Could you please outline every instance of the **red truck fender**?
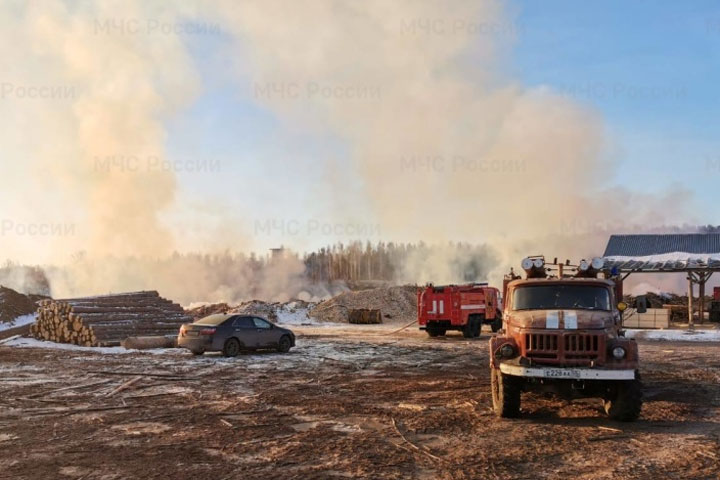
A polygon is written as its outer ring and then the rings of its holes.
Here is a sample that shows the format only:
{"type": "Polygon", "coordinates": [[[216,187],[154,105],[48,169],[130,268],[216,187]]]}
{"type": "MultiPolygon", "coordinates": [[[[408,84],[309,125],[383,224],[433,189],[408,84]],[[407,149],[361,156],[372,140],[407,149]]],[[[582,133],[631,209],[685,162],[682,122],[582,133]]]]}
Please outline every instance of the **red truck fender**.
{"type": "Polygon", "coordinates": [[[518,346],[513,338],[509,337],[495,336],[490,339],[489,344],[490,363],[491,367],[496,369],[499,368],[498,361],[502,356],[499,352],[502,347],[507,344],[511,346],[514,352],[519,352],[518,346]]]}

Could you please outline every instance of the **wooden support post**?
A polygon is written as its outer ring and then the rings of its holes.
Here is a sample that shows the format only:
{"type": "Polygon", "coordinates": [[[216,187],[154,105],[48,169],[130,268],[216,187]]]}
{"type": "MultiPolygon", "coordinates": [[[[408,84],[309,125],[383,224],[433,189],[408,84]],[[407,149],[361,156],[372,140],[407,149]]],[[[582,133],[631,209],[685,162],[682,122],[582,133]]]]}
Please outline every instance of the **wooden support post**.
{"type": "Polygon", "coordinates": [[[688,281],[688,315],[689,329],[694,329],[693,310],[693,278],[692,273],[689,272],[687,277],[688,281]]]}
{"type": "MultiPolygon", "coordinates": [[[[711,277],[713,273],[712,271],[708,271],[706,274],[705,281],[706,284],[711,277]]],[[[712,301],[711,299],[710,308],[712,305],[712,301]]],[[[706,308],[706,310],[708,306],[704,304],[704,305],[706,308]]],[[[708,317],[709,319],[710,315],[708,312],[708,317]]],[[[709,313],[709,310],[708,311],[709,313]]]]}
{"type": "Polygon", "coordinates": [[[707,279],[706,275],[706,273],[699,274],[700,281],[699,282],[699,301],[698,306],[699,316],[698,314],[700,324],[704,323],[705,299],[705,283],[707,279]]]}

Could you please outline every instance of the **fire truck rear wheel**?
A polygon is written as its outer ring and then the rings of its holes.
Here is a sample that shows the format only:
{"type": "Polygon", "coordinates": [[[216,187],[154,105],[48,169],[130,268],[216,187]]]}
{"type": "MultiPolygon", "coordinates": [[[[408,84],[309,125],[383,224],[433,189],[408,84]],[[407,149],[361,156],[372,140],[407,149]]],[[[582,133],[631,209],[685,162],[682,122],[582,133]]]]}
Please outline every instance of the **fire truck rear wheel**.
{"type": "Polygon", "coordinates": [[[493,410],[497,416],[507,418],[515,418],[519,416],[520,412],[521,401],[522,379],[512,376],[503,374],[500,370],[491,367],[491,383],[493,410]]]}
{"type": "Polygon", "coordinates": [[[474,333],[474,320],[472,319],[468,319],[468,321],[463,327],[462,331],[463,337],[468,338],[472,338],[474,333]]]}
{"type": "Polygon", "coordinates": [[[628,422],[637,420],[640,414],[642,405],[642,386],[638,373],[637,379],[629,381],[618,381],[614,389],[612,398],[604,399],[604,407],[606,412],[611,419],[619,421],[628,422]]]}

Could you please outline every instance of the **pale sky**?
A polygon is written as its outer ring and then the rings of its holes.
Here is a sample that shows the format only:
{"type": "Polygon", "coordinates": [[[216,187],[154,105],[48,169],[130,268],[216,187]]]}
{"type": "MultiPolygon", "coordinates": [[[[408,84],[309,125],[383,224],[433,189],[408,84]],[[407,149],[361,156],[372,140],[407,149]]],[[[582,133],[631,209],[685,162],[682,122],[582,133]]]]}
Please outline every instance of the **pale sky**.
{"type": "MultiPolygon", "coordinates": [[[[265,249],[281,244],[303,250],[348,240],[427,240],[476,240],[505,236],[506,227],[493,228],[486,215],[496,215],[511,225],[525,204],[543,218],[562,197],[536,202],[503,198],[505,192],[520,192],[540,174],[556,191],[567,183],[582,194],[585,184],[641,195],[633,200],[613,199],[628,210],[605,220],[602,208],[588,223],[588,232],[596,226],[688,223],[718,224],[716,183],[720,180],[720,94],[720,5],[714,1],[542,1],[470,2],[461,0],[440,11],[430,3],[411,2],[391,8],[379,1],[356,6],[342,2],[272,3],[279,11],[260,2],[203,2],[175,8],[170,2],[108,3],[50,1],[32,6],[9,1],[0,6],[2,94],[0,105],[1,218],[0,257],[26,261],[68,256],[94,242],[110,245],[109,250],[138,241],[138,249],[163,254],[147,245],[167,244],[167,250],[265,249]],[[373,158],[375,142],[384,146],[376,151],[433,157],[439,151],[451,158],[450,144],[459,152],[495,131],[507,131],[501,145],[479,148],[501,159],[529,155],[530,172],[454,171],[452,183],[440,175],[414,177],[397,158],[388,164],[373,158]],[[97,158],[114,157],[112,184],[98,173],[97,158]],[[568,122],[568,148],[563,145],[562,125],[547,139],[544,130],[559,118],[568,122]],[[45,88],[71,88],[67,98],[48,98],[45,88]],[[407,216],[404,220],[388,210],[395,194],[407,216]],[[128,219],[149,204],[158,207],[146,218],[128,219]],[[558,154],[579,158],[570,172],[558,154]],[[466,102],[455,97],[470,89],[479,92],[466,102]],[[152,174],[132,181],[139,165],[152,174]],[[482,225],[474,230],[453,227],[459,223],[482,225]],[[43,229],[58,232],[71,229],[71,235],[42,234],[43,229]],[[153,151],[161,151],[162,165],[153,163],[153,151]],[[486,118],[472,125],[473,109],[486,118]],[[586,177],[583,173],[584,155],[591,156],[586,177]],[[125,208],[123,193],[133,200],[125,208]]],[[[577,226],[577,211],[568,220],[577,226]]]]}

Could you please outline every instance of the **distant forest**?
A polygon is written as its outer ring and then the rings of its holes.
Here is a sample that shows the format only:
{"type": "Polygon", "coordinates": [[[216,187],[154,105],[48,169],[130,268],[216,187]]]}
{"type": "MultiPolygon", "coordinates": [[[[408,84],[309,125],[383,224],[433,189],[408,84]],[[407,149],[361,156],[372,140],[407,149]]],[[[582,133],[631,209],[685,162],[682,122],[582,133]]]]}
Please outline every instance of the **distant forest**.
{"type": "Polygon", "coordinates": [[[285,248],[272,249],[264,254],[225,251],[211,254],[193,253],[175,253],[163,258],[90,258],[79,252],[67,265],[27,266],[8,262],[0,268],[0,284],[23,292],[47,295],[69,295],[97,290],[102,292],[125,291],[129,289],[159,288],[178,299],[193,298],[196,292],[203,298],[227,297],[235,299],[254,298],[274,298],[280,291],[292,296],[303,290],[317,292],[328,286],[344,283],[351,287],[359,282],[412,283],[428,281],[475,281],[484,278],[496,260],[489,247],[459,243],[428,245],[424,243],[399,243],[387,242],[371,243],[355,242],[330,245],[311,252],[301,253],[285,248]],[[178,282],[177,278],[192,278],[191,282],[178,282]]]}
{"type": "Polygon", "coordinates": [[[448,262],[448,269],[457,272],[457,280],[472,281],[486,274],[491,257],[487,247],[460,243],[450,243],[442,245],[427,245],[423,243],[386,243],[380,242],[376,244],[357,242],[346,245],[342,244],[331,245],[303,256],[306,276],[313,282],[330,282],[338,280],[349,282],[368,280],[391,281],[406,280],[408,276],[413,276],[413,266],[421,261],[439,257],[448,262]]]}

